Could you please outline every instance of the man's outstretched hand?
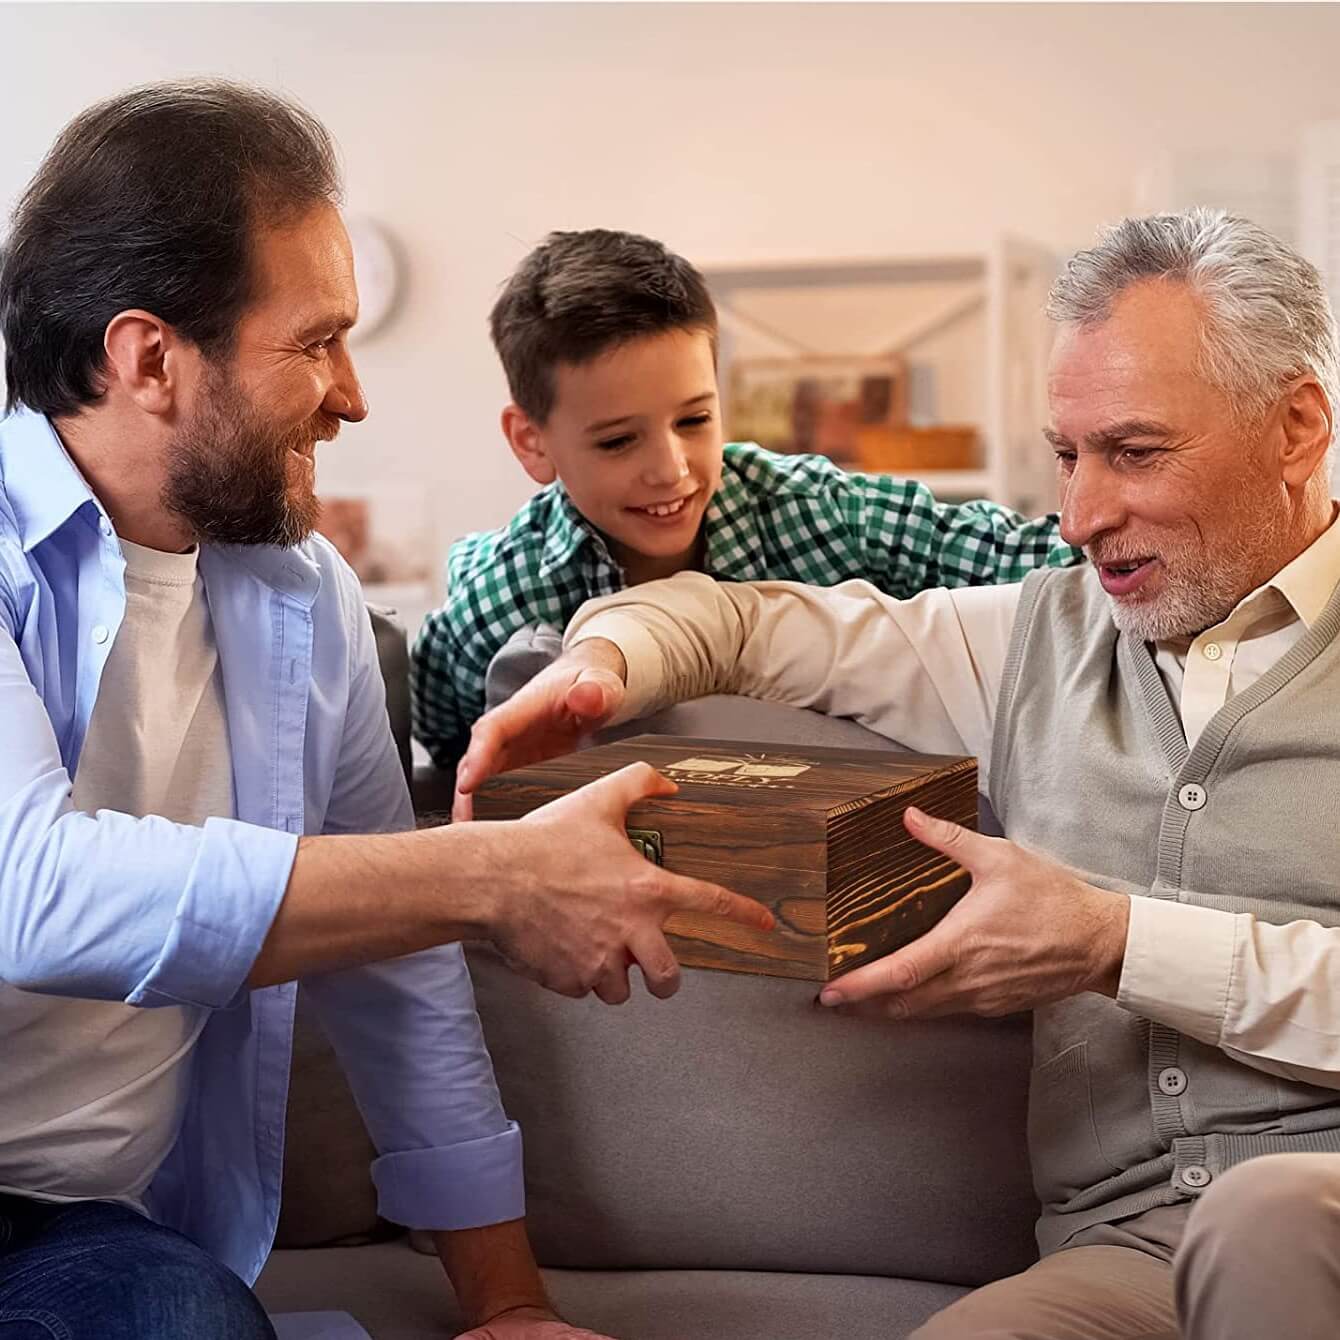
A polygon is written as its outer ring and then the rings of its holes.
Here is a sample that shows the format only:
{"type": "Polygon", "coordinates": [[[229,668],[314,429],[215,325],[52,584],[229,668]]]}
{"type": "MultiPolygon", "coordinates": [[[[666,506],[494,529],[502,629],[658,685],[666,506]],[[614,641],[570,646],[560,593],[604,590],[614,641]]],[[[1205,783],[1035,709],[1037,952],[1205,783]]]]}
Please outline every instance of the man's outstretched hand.
{"type": "Polygon", "coordinates": [[[674,794],[677,786],[645,763],[635,763],[537,809],[518,821],[448,826],[480,849],[487,861],[476,877],[488,892],[487,935],[515,970],[557,993],[579,998],[592,990],[607,1004],[621,1004],[629,998],[628,967],[637,963],[652,994],[665,999],[678,989],[681,972],[662,930],[666,919],[678,911],[725,918],[756,930],[771,930],[775,919],[765,906],[708,882],[675,874],[647,860],[630,844],[625,827],[629,809],[643,799],[674,794]]]}
{"type": "Polygon", "coordinates": [[[510,769],[572,752],[582,738],[612,719],[624,700],[626,667],[623,655],[613,643],[598,638],[580,643],[534,677],[509,699],[479,719],[472,730],[470,744],[458,767],[452,820],[461,821],[472,818],[472,794],[489,777],[510,769]]]}

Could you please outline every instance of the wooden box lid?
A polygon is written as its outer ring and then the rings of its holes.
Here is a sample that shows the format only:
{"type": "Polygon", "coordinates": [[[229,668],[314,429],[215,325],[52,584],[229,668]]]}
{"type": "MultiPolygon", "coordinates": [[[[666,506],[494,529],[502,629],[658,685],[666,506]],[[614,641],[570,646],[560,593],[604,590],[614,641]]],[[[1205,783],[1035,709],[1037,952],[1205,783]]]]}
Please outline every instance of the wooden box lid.
{"type": "Polygon", "coordinates": [[[632,762],[646,761],[680,786],[677,795],[644,801],[629,812],[629,833],[649,858],[678,873],[708,879],[763,901],[777,915],[778,927],[767,935],[704,917],[674,916],[666,927],[684,965],[826,980],[889,952],[927,930],[966,890],[969,878],[950,861],[911,839],[901,822],[908,803],[972,827],[976,818],[976,763],[970,758],[839,748],[642,735],[514,770],[487,781],[474,798],[476,819],[512,819],[632,762]]]}

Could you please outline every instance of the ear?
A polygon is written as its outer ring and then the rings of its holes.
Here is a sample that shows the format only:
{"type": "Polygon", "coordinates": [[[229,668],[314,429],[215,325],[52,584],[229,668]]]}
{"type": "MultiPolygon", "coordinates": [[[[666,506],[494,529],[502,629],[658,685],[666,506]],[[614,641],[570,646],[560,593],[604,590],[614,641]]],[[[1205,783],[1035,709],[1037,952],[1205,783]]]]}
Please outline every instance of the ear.
{"type": "Polygon", "coordinates": [[[1329,448],[1333,428],[1332,409],[1323,389],[1315,379],[1309,377],[1298,382],[1287,394],[1281,404],[1281,439],[1279,464],[1283,481],[1292,488],[1301,488],[1312,477],[1329,448]]]}
{"type": "Polygon", "coordinates": [[[194,345],[178,336],[173,327],[147,311],[135,309],[118,313],[109,323],[103,336],[108,380],[144,412],[156,415],[169,414],[179,403],[186,385],[198,368],[199,354],[194,345]]]}
{"type": "Polygon", "coordinates": [[[502,411],[501,426],[513,453],[531,478],[542,485],[552,483],[557,477],[556,469],[545,448],[541,428],[516,404],[510,404],[502,411]]]}

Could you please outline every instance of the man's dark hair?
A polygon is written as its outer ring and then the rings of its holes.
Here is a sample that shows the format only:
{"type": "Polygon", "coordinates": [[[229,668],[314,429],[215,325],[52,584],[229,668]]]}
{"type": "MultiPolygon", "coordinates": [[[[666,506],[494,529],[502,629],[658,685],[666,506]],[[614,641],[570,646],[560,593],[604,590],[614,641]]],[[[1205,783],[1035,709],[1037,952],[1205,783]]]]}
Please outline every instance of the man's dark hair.
{"type": "Polygon", "coordinates": [[[534,421],[543,424],[553,407],[556,391],[554,373],[559,364],[581,365],[637,337],[677,330],[702,330],[710,335],[715,353],[718,318],[704,279],[691,264],[654,240],[632,233],[595,229],[576,232],[555,232],[525,258],[506,285],[490,316],[491,335],[506,373],[513,401],[534,421]]]}
{"type": "Polygon", "coordinates": [[[212,358],[229,353],[239,317],[253,295],[253,241],[258,228],[283,225],[321,203],[339,201],[339,168],[328,132],[309,112],[272,93],[235,83],[213,80],[158,83],[126,92],[83,111],[60,135],[18,202],[0,257],[0,336],[4,341],[8,409],[20,403],[48,415],[69,414],[101,398],[105,329],[116,313],[137,307],[153,313],[212,358]]]}

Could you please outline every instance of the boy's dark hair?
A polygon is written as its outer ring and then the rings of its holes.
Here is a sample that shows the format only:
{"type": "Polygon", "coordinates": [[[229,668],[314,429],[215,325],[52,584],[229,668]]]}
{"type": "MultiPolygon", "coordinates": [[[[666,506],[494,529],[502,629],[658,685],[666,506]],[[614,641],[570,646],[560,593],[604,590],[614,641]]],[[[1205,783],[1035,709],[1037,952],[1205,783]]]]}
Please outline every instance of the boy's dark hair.
{"type": "Polygon", "coordinates": [[[703,277],[691,264],[652,239],[626,232],[594,229],[577,232],[554,232],[524,259],[507,283],[490,316],[491,335],[505,371],[513,401],[534,421],[542,424],[552,410],[556,392],[554,373],[559,364],[581,365],[634,338],[676,330],[703,330],[710,336],[716,356],[717,314],[703,277]]]}
{"type": "Polygon", "coordinates": [[[253,295],[252,243],[258,227],[282,225],[322,203],[339,201],[339,167],[329,134],[309,112],[272,93],[235,83],[211,80],[156,83],[123,93],[83,111],[60,135],[19,200],[0,258],[0,337],[4,339],[8,410],[20,402],[47,415],[70,414],[101,397],[105,327],[118,312],[141,307],[168,323],[211,358],[229,352],[240,315],[253,295]]]}

